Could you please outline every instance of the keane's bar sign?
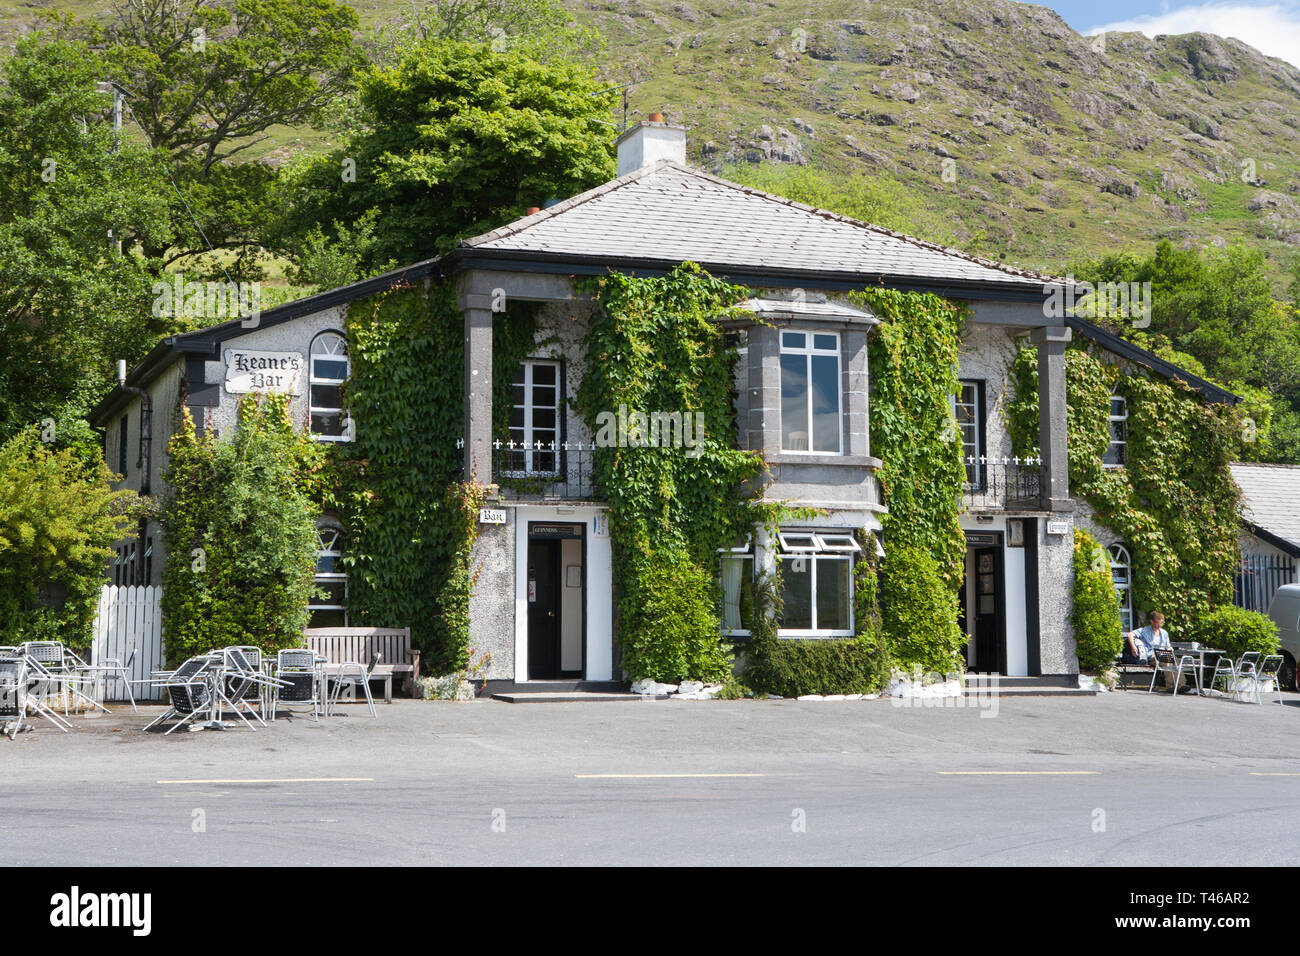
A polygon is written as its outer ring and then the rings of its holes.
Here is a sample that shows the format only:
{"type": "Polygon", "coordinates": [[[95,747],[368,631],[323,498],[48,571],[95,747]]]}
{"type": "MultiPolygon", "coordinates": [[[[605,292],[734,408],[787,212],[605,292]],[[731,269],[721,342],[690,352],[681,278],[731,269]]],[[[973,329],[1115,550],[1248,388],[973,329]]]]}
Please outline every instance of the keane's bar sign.
{"type": "Polygon", "coordinates": [[[277,393],[298,395],[302,393],[302,373],[305,364],[301,352],[270,352],[229,349],[225,352],[225,389],[229,394],[260,393],[277,393]]]}

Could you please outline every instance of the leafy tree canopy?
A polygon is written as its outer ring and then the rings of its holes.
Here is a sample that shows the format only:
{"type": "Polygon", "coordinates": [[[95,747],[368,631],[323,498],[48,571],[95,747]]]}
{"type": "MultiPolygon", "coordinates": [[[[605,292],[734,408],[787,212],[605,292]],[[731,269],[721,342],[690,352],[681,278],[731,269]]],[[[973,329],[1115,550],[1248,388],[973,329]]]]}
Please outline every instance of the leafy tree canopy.
{"type": "Polygon", "coordinates": [[[1151,325],[1140,331],[1127,322],[1101,320],[1124,337],[1243,395],[1260,427],[1257,442],[1249,436],[1243,453],[1257,460],[1300,462],[1300,316],[1273,297],[1262,252],[1237,245],[1205,254],[1193,249],[1181,249],[1164,239],[1146,259],[1128,252],[1077,263],[1072,272],[1077,278],[1095,282],[1150,282],[1152,295],[1151,325]]]}
{"type": "Polygon", "coordinates": [[[170,242],[167,188],[158,152],[127,141],[116,149],[111,127],[104,119],[109,99],[94,87],[104,64],[84,43],[35,34],[18,42],[15,53],[0,63],[0,369],[0,438],[47,416],[62,419],[83,414],[110,386],[113,358],[136,359],[166,327],[150,315],[150,285],[158,266],[127,243],[120,252],[114,237],[133,234],[156,246],[170,242]]]}
{"type": "Polygon", "coordinates": [[[359,77],[361,130],[351,134],[342,149],[307,162],[294,173],[282,194],[282,231],[287,246],[300,245],[316,223],[355,223],[370,210],[378,210],[381,229],[361,259],[360,268],[366,272],[387,261],[410,262],[448,250],[463,237],[487,231],[554,197],[564,198],[608,180],[613,174],[610,128],[604,125],[613,103],[589,69],[563,60],[544,64],[516,51],[495,52],[486,44],[456,41],[429,41],[410,46],[394,67],[373,66],[359,77]]]}

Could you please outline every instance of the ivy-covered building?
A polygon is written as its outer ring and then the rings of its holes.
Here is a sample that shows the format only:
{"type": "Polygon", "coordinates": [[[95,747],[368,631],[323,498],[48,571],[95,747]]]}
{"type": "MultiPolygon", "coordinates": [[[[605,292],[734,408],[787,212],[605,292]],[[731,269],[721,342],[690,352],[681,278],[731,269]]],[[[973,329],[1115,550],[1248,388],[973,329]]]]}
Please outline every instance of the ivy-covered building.
{"type": "MultiPolygon", "coordinates": [[[[241,394],[288,393],[296,421],[337,450],[339,480],[320,523],[319,586],[313,623],[409,626],[429,657],[462,664],[468,646],[490,657],[484,676],[507,684],[566,679],[596,684],[640,676],[705,677],[689,655],[656,657],[658,635],[682,624],[657,610],[721,590],[720,631],[743,647],[754,619],[755,577],[780,572],[775,639],[803,644],[859,639],[875,606],[875,578],[859,574],[898,544],[941,553],[939,576],[960,585],[957,613],[968,668],[1007,675],[1071,675],[1079,670],[1070,622],[1075,515],[1100,530],[1108,516],[1071,493],[1072,471],[1096,483],[1069,445],[1069,354],[1104,354],[1129,380],[1154,375],[1201,391],[1196,401],[1231,402],[1231,397],[1081,320],[1058,317],[1045,304],[1060,281],[979,259],[738,185],[686,166],[684,130],[646,121],[619,137],[617,179],[462,243],[443,256],[238,320],[164,340],[95,411],[110,467],[158,495],[174,408],[186,405],[199,429],[230,431],[241,394]],[[654,300],[608,279],[613,274],[665,282],[654,300]],[[698,264],[704,294],[671,284],[685,262],[698,264]],[[710,534],[712,581],[688,572],[710,534]],[[671,337],[704,314],[720,334],[671,337]],[[745,488],[743,501],[710,491],[745,488]]],[[[148,524],[119,557],[118,578],[160,579],[156,525],[148,524]]],[[[1104,469],[1124,441],[1125,409],[1103,395],[1104,469]]],[[[1110,533],[1111,555],[1126,542],[1110,533]]]]}

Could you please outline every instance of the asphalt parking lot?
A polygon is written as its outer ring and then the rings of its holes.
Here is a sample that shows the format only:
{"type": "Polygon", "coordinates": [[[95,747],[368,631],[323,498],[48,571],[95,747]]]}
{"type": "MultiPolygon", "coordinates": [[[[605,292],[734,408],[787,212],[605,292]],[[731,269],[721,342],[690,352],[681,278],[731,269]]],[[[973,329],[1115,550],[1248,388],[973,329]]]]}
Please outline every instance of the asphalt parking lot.
{"type": "Polygon", "coordinates": [[[1284,864],[1300,860],[1300,694],[1265,706],[1127,691],[1087,698],[1002,698],[995,713],[971,707],[899,706],[890,701],[646,701],[528,704],[397,701],[370,720],[361,706],[317,723],[299,716],[256,731],[140,733],[157,708],[74,720],[75,733],[63,736],[38,719],[36,732],[0,740],[0,862],[11,865],[169,864],[204,861],[227,865],[652,863],[905,864],[1284,864]],[[1243,832],[1263,838],[1244,851],[1243,832]]]}

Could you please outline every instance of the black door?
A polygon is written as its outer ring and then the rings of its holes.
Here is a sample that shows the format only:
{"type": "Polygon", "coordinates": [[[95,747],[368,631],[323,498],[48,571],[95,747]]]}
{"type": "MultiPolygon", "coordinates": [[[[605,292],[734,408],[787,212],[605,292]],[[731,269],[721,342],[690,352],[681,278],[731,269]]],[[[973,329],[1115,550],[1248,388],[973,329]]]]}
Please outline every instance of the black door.
{"type": "Polygon", "coordinates": [[[530,540],[528,549],[528,679],[552,679],[560,676],[560,554],[561,540],[530,540]]]}
{"type": "Polygon", "coordinates": [[[975,670],[982,673],[1006,673],[1005,639],[1002,610],[1002,552],[1000,547],[976,547],[974,551],[975,584],[973,609],[967,609],[967,614],[973,613],[975,652],[975,670]]]}

